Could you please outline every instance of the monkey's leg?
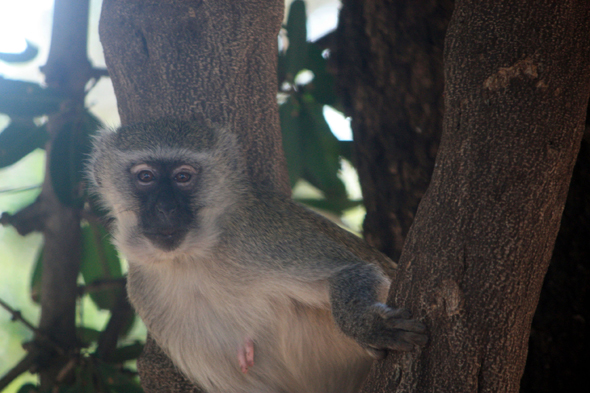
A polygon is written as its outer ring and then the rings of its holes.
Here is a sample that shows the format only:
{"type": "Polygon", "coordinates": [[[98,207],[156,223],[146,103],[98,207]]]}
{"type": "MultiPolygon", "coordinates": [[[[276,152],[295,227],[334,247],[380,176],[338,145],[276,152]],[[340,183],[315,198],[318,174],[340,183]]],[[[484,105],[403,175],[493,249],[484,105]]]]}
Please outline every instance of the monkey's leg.
{"type": "Polygon", "coordinates": [[[243,373],[247,373],[249,368],[254,365],[254,344],[252,340],[246,337],[242,346],[238,350],[238,359],[241,370],[243,373]]]}

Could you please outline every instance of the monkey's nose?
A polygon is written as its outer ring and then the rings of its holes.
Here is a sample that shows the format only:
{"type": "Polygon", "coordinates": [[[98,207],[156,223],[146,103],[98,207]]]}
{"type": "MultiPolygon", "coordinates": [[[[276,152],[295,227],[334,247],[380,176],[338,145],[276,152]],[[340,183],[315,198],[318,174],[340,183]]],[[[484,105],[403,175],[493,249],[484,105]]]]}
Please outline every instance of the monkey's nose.
{"type": "Polygon", "coordinates": [[[147,238],[157,247],[163,250],[168,251],[174,250],[182,241],[182,240],[186,234],[186,230],[179,229],[176,227],[167,226],[163,227],[160,227],[144,233],[147,238]]]}
{"type": "Polygon", "coordinates": [[[157,231],[159,235],[167,237],[174,236],[177,231],[178,233],[178,230],[176,228],[172,227],[168,228],[161,228],[157,231]]]}

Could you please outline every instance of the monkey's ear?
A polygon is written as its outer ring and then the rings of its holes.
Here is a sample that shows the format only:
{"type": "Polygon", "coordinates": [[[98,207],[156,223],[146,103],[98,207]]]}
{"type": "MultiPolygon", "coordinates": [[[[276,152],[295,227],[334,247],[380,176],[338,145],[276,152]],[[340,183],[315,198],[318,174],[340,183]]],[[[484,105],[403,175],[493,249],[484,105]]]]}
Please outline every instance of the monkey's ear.
{"type": "Polygon", "coordinates": [[[84,176],[87,183],[91,189],[102,186],[102,182],[100,177],[98,174],[98,164],[100,153],[96,147],[94,147],[90,154],[89,158],[85,163],[84,172],[84,176]]]}
{"type": "Polygon", "coordinates": [[[102,164],[105,153],[113,150],[108,146],[112,145],[115,134],[115,130],[106,128],[108,129],[102,129],[93,137],[92,144],[92,150],[85,166],[85,171],[86,179],[92,187],[97,186],[103,186],[101,175],[100,174],[103,169],[102,164]]]}
{"type": "Polygon", "coordinates": [[[93,182],[98,186],[102,187],[103,185],[102,180],[95,168],[93,167],[91,171],[90,170],[90,174],[92,177],[93,182]]]}

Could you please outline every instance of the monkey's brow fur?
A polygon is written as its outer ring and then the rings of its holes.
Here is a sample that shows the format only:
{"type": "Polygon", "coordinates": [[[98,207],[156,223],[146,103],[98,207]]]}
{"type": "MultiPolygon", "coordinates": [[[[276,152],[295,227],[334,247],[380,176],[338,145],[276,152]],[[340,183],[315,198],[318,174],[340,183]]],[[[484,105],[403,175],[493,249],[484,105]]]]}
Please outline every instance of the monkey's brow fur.
{"type": "Polygon", "coordinates": [[[258,187],[247,179],[237,138],[228,129],[195,123],[163,120],[156,122],[123,127],[116,132],[103,132],[96,140],[88,167],[88,176],[94,189],[114,218],[113,240],[129,262],[128,287],[129,298],[157,342],[185,375],[209,393],[351,393],[358,390],[372,362],[369,352],[374,355],[386,349],[409,350],[426,342],[423,324],[405,318],[405,313],[383,305],[390,283],[384,271],[394,269],[394,263],[353,235],[284,197],[258,187]],[[199,167],[198,179],[178,192],[190,193],[190,208],[194,219],[179,245],[171,250],[158,249],[146,236],[142,225],[150,218],[138,200],[128,168],[144,161],[173,160],[199,167]],[[243,374],[238,358],[246,342],[254,349],[254,365],[243,374]]]}
{"type": "Polygon", "coordinates": [[[114,140],[118,148],[122,151],[139,151],[153,148],[156,140],[158,146],[164,146],[184,148],[190,148],[195,151],[212,149],[217,139],[214,126],[204,126],[189,122],[178,122],[166,120],[160,120],[154,122],[142,124],[133,124],[119,129],[114,140]]]}

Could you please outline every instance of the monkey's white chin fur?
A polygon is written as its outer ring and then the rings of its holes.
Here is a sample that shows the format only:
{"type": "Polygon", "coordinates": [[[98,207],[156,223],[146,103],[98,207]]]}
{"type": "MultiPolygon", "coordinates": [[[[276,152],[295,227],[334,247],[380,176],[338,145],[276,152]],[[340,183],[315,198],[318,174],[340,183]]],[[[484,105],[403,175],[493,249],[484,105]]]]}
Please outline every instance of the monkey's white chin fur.
{"type": "Polygon", "coordinates": [[[342,333],[335,325],[331,316],[327,283],[320,281],[311,285],[272,271],[263,273],[231,262],[215,246],[218,236],[214,232],[187,237],[195,240],[182,242],[178,248],[170,252],[161,251],[149,244],[148,240],[129,232],[130,228],[119,228],[116,243],[129,260],[128,291],[131,302],[155,339],[182,372],[210,393],[347,393],[357,391],[361,382],[368,371],[372,361],[364,350],[353,340],[342,333]],[[240,370],[238,351],[246,338],[254,341],[254,366],[245,374],[240,370]],[[130,245],[125,239],[133,239],[130,245]]]}

